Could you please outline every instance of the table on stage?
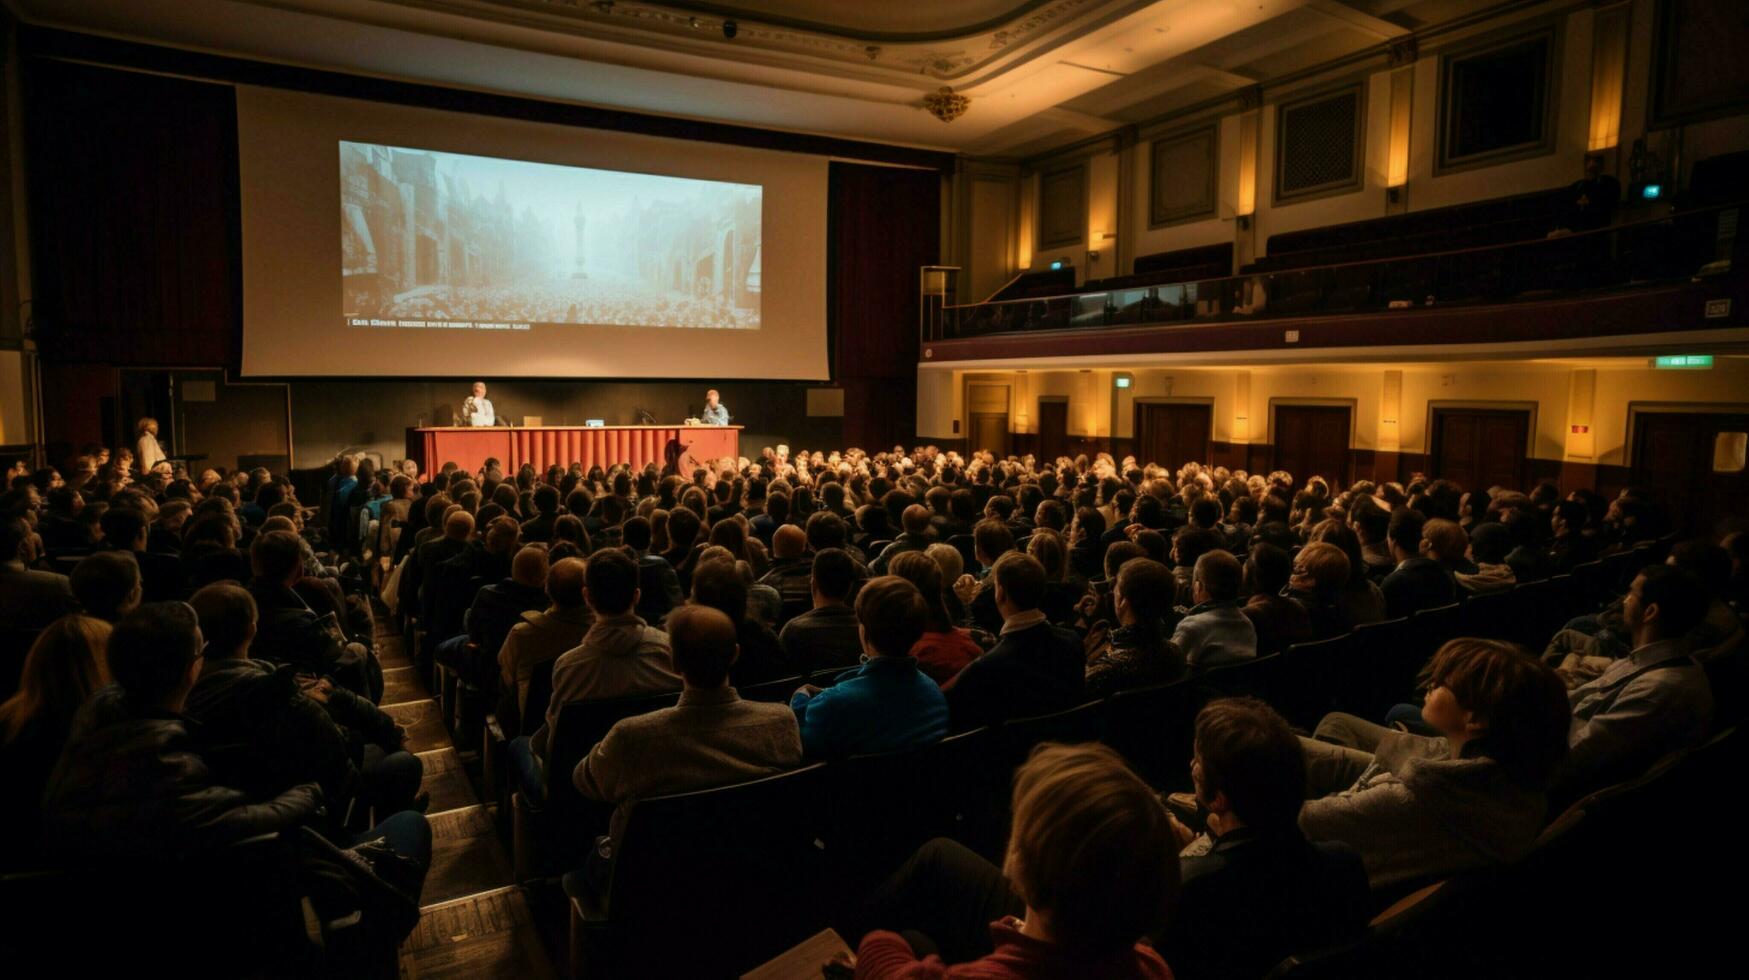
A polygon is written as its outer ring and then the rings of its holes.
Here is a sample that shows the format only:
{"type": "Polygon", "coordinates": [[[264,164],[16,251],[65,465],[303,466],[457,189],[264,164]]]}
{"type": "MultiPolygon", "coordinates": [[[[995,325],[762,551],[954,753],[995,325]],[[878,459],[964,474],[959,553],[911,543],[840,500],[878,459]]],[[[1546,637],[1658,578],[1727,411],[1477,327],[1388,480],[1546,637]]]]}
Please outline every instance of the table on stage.
{"type": "Polygon", "coordinates": [[[670,452],[678,455],[680,472],[686,475],[719,459],[737,457],[740,426],[639,426],[439,427],[410,427],[407,431],[407,456],[417,462],[422,473],[433,473],[451,461],[465,472],[476,473],[488,457],[497,458],[506,476],[513,475],[524,462],[543,472],[550,465],[568,466],[577,461],[585,468],[627,463],[639,468],[650,462],[666,468],[670,452]]]}

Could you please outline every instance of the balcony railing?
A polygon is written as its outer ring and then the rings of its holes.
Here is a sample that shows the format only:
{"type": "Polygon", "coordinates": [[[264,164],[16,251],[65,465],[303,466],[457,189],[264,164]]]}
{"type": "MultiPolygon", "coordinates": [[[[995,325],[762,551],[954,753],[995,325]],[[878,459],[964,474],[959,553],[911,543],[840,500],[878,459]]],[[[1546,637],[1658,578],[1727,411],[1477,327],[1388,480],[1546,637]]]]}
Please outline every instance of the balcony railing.
{"type": "Polygon", "coordinates": [[[1551,238],[1435,253],[1075,294],[939,307],[925,320],[923,341],[933,341],[1030,331],[1185,325],[1331,315],[1380,314],[1447,306],[1493,304],[1679,280],[1725,270],[1734,247],[1739,203],[1678,212],[1665,217],[1551,238]]]}

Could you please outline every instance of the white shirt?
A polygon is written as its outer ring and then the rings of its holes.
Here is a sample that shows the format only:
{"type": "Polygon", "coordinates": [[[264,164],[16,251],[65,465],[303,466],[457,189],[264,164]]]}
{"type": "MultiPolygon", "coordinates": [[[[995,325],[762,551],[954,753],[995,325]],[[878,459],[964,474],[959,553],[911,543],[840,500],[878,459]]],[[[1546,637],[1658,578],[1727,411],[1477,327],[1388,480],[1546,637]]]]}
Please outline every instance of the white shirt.
{"type": "Polygon", "coordinates": [[[141,435],[137,443],[136,462],[142,474],[151,472],[155,466],[166,460],[166,456],[154,434],[149,431],[141,435]]]}
{"type": "Polygon", "coordinates": [[[495,412],[491,401],[483,397],[476,398],[470,395],[462,404],[461,413],[463,424],[474,426],[490,426],[495,424],[495,412]]]}

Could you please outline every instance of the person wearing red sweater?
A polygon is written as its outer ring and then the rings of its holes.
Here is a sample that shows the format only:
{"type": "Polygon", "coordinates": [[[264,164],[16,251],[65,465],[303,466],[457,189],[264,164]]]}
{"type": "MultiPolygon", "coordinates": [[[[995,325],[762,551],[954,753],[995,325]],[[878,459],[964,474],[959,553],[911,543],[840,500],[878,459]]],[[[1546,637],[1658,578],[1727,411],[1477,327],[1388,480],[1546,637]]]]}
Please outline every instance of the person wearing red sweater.
{"type": "Polygon", "coordinates": [[[933,953],[920,958],[907,938],[891,931],[872,931],[860,943],[855,972],[857,980],[1045,980],[1097,977],[1107,980],[1171,980],[1173,973],[1158,953],[1138,939],[1162,923],[1179,889],[1178,863],[1168,816],[1150,788],[1127,768],[1115,751],[1098,744],[1041,746],[1016,773],[1012,806],[1013,821],[1003,872],[1025,906],[1024,917],[1005,916],[990,925],[995,951],[977,960],[951,965],[933,953]]]}

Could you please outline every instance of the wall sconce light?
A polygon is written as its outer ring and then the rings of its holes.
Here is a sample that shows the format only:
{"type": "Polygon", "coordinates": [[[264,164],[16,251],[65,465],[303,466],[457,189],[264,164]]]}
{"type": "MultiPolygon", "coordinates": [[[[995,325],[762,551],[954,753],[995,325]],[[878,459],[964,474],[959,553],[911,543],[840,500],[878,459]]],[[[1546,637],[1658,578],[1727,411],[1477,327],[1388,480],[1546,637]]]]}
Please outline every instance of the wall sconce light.
{"type": "Polygon", "coordinates": [[[1238,229],[1242,231],[1249,231],[1251,227],[1252,214],[1238,214],[1236,218],[1238,229]]]}
{"type": "Polygon", "coordinates": [[[1090,245],[1088,253],[1089,261],[1097,261],[1101,253],[1101,246],[1109,237],[1105,231],[1090,231],[1089,240],[1090,245]]]}

